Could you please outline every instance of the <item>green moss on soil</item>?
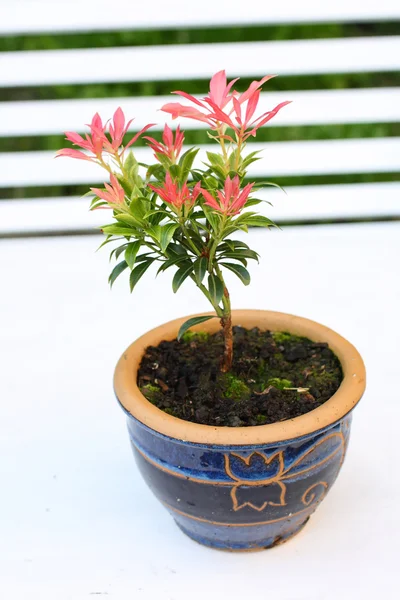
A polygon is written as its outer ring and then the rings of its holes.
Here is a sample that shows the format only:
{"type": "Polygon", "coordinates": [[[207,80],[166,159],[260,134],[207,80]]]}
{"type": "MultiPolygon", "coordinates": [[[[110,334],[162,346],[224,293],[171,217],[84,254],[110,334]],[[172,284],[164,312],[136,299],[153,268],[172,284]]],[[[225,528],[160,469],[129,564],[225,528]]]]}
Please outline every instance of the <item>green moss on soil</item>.
{"type": "Polygon", "coordinates": [[[289,333],[283,332],[272,332],[272,334],[271,334],[274,340],[277,344],[282,344],[283,342],[290,341],[291,336],[289,333]]]}
{"type": "Polygon", "coordinates": [[[160,387],[159,386],[149,383],[140,387],[140,390],[147,400],[154,404],[157,404],[157,400],[162,396],[162,392],[160,387]]]}
{"type": "Polygon", "coordinates": [[[266,424],[267,420],[267,418],[266,416],[261,414],[257,414],[256,417],[257,424],[262,425],[266,424]]]}
{"type": "Polygon", "coordinates": [[[294,386],[293,385],[291,381],[286,379],[282,379],[274,377],[275,378],[270,378],[267,382],[268,387],[269,386],[273,386],[278,389],[282,390],[286,388],[290,388],[294,386]]]}
{"type": "Polygon", "coordinates": [[[220,376],[219,381],[222,387],[224,396],[225,398],[229,398],[236,401],[240,401],[245,399],[250,396],[250,389],[243,379],[237,377],[231,373],[227,373],[220,376]]]}
{"type": "Polygon", "coordinates": [[[195,332],[188,330],[188,331],[184,333],[182,337],[182,341],[185,343],[189,343],[194,341],[197,342],[206,342],[209,338],[209,333],[201,331],[195,332]]]}

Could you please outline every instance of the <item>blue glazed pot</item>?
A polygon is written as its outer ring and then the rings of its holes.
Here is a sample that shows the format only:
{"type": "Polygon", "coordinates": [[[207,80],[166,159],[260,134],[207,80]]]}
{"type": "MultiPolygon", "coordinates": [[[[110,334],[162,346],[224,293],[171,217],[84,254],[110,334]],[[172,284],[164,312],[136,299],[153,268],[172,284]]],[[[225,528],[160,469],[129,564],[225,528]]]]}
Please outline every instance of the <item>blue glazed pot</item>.
{"type": "MultiPolygon", "coordinates": [[[[117,397],[128,416],[129,435],[138,467],[149,487],[172,515],[181,530],[198,542],[216,548],[235,550],[269,548],[287,540],[302,528],[334,483],[344,459],[348,443],[351,419],[350,412],[361,397],[365,388],[365,370],[361,357],[352,345],[333,331],[306,319],[267,311],[233,311],[233,323],[250,328],[255,326],[276,331],[286,331],[328,343],[341,361],[344,378],[339,390],[323,405],[307,414],[288,421],[254,427],[214,427],[190,423],[165,414],[146,400],[136,386],[136,373],[145,348],[176,336],[179,327],[188,317],[168,323],[149,332],[129,347],[118,363],[115,375],[115,389],[117,397]]],[[[219,325],[213,320],[201,325],[199,329],[214,331],[219,325]]]]}

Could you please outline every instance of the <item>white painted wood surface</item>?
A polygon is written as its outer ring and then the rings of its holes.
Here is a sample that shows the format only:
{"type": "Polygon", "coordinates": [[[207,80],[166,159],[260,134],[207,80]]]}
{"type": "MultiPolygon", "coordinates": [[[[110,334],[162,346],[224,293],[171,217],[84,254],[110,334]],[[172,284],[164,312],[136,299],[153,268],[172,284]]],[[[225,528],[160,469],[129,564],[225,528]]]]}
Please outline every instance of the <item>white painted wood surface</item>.
{"type": "Polygon", "coordinates": [[[200,3],[189,3],[185,0],[154,0],[150,3],[140,3],[140,7],[130,0],[120,0],[115,8],[106,0],[70,0],[66,3],[54,2],[50,0],[35,0],[35,10],[32,10],[32,0],[15,0],[4,3],[0,25],[0,34],[30,34],[40,32],[68,32],[137,29],[185,28],[210,26],[239,25],[316,22],[361,22],[373,20],[388,20],[400,18],[400,8],[396,0],[382,0],[378,3],[371,0],[337,0],[331,4],[323,3],[319,0],[304,0],[300,3],[296,0],[287,0],[284,4],[276,3],[259,3],[256,10],[248,10],[248,5],[240,0],[230,0],[229,4],[212,0],[204,0],[200,3]]]}
{"type": "Polygon", "coordinates": [[[261,77],[267,73],[278,73],[283,76],[305,74],[370,72],[377,71],[391,72],[400,70],[400,36],[369,37],[253,42],[151,46],[37,51],[0,52],[0,87],[67,84],[83,84],[103,82],[156,81],[208,78],[213,73],[225,68],[229,76],[261,77]]]}
{"type": "MultiPolygon", "coordinates": [[[[386,183],[353,184],[302,186],[287,186],[285,194],[275,188],[268,188],[258,194],[259,197],[273,204],[264,203],[257,206],[258,212],[278,222],[297,221],[302,222],[331,219],[383,218],[392,217],[400,218],[400,182],[388,182],[386,183]]],[[[10,235],[73,231],[92,230],[112,221],[111,213],[103,210],[89,211],[89,198],[69,197],[15,200],[0,202],[0,235],[10,235]]]]}
{"type": "Polygon", "coordinates": [[[95,254],[96,240],[90,238],[1,241],[0,263],[3,285],[0,297],[1,362],[0,447],[0,562],[1,596],[6,600],[86,600],[97,597],[118,600],[197,600],[223,598],[241,600],[249,595],[249,580],[258,597],[285,600],[355,600],[395,599],[398,585],[399,483],[397,475],[399,402],[395,387],[398,376],[398,352],[400,287],[397,262],[400,251],[400,223],[289,228],[281,232],[253,232],[248,240],[262,255],[260,266],[252,268],[253,284],[249,289],[231,280],[234,307],[270,308],[299,314],[329,325],[355,343],[366,361],[368,376],[367,392],[355,412],[349,452],[338,480],[303,532],[287,544],[266,552],[233,554],[206,549],[186,538],[142,482],[131,455],[123,414],[114,400],[111,382],[114,365],[123,349],[142,332],[168,319],[209,308],[188,281],[174,297],[168,276],[144,279],[139,294],[130,296],[123,275],[110,293],[106,281],[109,269],[106,252],[95,254]]]}
{"type": "MultiPolygon", "coordinates": [[[[179,101],[178,96],[169,96],[108,98],[65,100],[4,102],[0,104],[0,137],[61,134],[67,131],[83,131],[87,129],[84,125],[89,122],[97,111],[105,121],[112,116],[117,107],[121,106],[127,117],[135,119],[131,127],[132,131],[139,130],[145,125],[152,122],[156,123],[153,132],[162,129],[165,121],[169,121],[169,116],[159,110],[165,103],[179,101]]],[[[339,124],[358,123],[395,123],[400,121],[400,89],[391,87],[367,89],[266,92],[261,94],[257,114],[270,110],[284,100],[291,100],[292,104],[288,105],[268,123],[268,127],[283,126],[339,124]]],[[[180,124],[185,129],[204,129],[206,124],[189,119],[177,119],[172,125],[180,124]]]]}
{"type": "MultiPolygon", "coordinates": [[[[288,142],[274,142],[267,144],[254,143],[248,146],[249,151],[262,150],[260,160],[250,165],[248,171],[249,177],[262,177],[269,178],[284,175],[306,175],[380,172],[387,173],[400,171],[400,137],[374,138],[288,142]]],[[[37,152],[0,153],[0,187],[11,187],[62,184],[92,184],[104,181],[107,172],[91,162],[61,157],[54,159],[55,153],[47,151],[37,152]]],[[[137,148],[134,153],[139,162],[154,161],[152,151],[148,148],[137,148]]],[[[206,159],[205,150],[215,151],[219,147],[215,144],[202,145],[194,165],[202,165],[202,161],[206,159]]]]}

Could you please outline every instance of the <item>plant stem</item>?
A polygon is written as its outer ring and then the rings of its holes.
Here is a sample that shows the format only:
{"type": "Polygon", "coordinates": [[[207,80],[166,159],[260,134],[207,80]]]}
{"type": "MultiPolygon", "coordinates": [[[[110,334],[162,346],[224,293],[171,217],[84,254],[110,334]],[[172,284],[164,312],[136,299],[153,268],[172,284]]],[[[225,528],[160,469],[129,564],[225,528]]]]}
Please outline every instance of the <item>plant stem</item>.
{"type": "Polygon", "coordinates": [[[217,305],[214,305],[209,292],[206,287],[202,284],[199,284],[196,280],[195,276],[191,274],[191,278],[197,286],[203,293],[206,297],[207,299],[213,307],[218,317],[222,318],[224,313],[223,314],[223,310],[217,305]]]}
{"type": "MultiPolygon", "coordinates": [[[[224,351],[223,358],[221,366],[221,371],[225,373],[230,371],[232,367],[233,357],[233,335],[231,314],[230,311],[228,315],[221,318],[220,321],[223,333],[224,341],[224,351]]],[[[227,292],[226,287],[223,293],[227,292]]]]}
{"type": "MultiPolygon", "coordinates": [[[[216,251],[224,233],[224,230],[227,218],[227,214],[223,214],[219,235],[216,235],[216,239],[212,242],[211,247],[209,253],[209,272],[212,273],[213,265],[216,251]]],[[[223,281],[222,272],[219,270],[219,274],[221,278],[221,281],[223,281]]],[[[212,239],[212,236],[209,237],[212,239]]]]}
{"type": "Polygon", "coordinates": [[[188,243],[190,247],[196,256],[200,256],[200,252],[193,242],[183,221],[183,219],[180,223],[181,228],[188,243]]]}
{"type": "Polygon", "coordinates": [[[233,335],[232,324],[231,309],[230,296],[227,288],[220,268],[217,263],[215,267],[216,273],[222,282],[224,287],[224,291],[222,300],[223,304],[223,314],[220,320],[224,341],[224,352],[220,370],[224,373],[231,371],[233,358],[233,335]]]}
{"type": "Polygon", "coordinates": [[[239,137],[237,144],[237,153],[235,163],[235,170],[238,171],[239,167],[240,155],[241,153],[242,139],[239,137]]]}
{"type": "Polygon", "coordinates": [[[219,124],[218,130],[219,136],[220,134],[219,141],[223,155],[224,160],[227,171],[229,171],[229,160],[227,150],[226,151],[225,141],[222,136],[223,136],[223,125],[219,124]]]}

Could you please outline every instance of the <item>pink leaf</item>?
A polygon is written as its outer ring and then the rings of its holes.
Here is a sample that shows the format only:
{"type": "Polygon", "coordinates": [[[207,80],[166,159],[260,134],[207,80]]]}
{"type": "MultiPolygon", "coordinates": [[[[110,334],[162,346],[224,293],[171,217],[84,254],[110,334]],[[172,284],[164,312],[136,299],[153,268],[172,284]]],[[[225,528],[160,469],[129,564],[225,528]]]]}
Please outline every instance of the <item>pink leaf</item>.
{"type": "Polygon", "coordinates": [[[192,119],[208,123],[210,124],[210,119],[205,115],[196,109],[194,108],[185,106],[179,103],[169,103],[162,106],[161,111],[171,114],[173,119],[180,117],[192,118],[192,119]]]}
{"type": "Polygon", "coordinates": [[[234,96],[233,98],[233,104],[236,117],[236,119],[239,125],[242,125],[241,110],[241,106],[237,99],[234,96]]]}
{"type": "Polygon", "coordinates": [[[276,76],[274,75],[268,75],[264,77],[259,81],[253,81],[245,92],[240,95],[239,100],[241,104],[250,98],[256,90],[260,88],[265,82],[276,76]]]}
{"type": "Polygon", "coordinates": [[[203,108],[204,108],[204,104],[193,96],[185,92],[181,91],[175,91],[171,93],[174,94],[176,94],[181,96],[194,103],[203,108]]]}
{"type": "Polygon", "coordinates": [[[291,101],[285,101],[276,106],[273,110],[267,112],[262,115],[252,124],[253,127],[251,131],[247,133],[247,137],[250,135],[254,136],[257,130],[265,124],[270,120],[285,106],[291,103],[291,101]]]}
{"type": "Polygon", "coordinates": [[[90,157],[85,154],[81,151],[69,148],[65,148],[60,150],[56,153],[56,157],[64,156],[83,160],[92,161],[93,163],[93,158],[90,157]]]}
{"type": "Polygon", "coordinates": [[[213,76],[210,81],[210,92],[209,97],[219,106],[221,106],[224,96],[227,84],[226,75],[225,70],[221,70],[214,75],[213,76]]]}
{"type": "Polygon", "coordinates": [[[260,91],[256,90],[249,99],[247,104],[246,111],[245,119],[246,127],[253,115],[257,107],[260,95],[260,91]]]}
{"type": "Polygon", "coordinates": [[[116,138],[120,137],[120,136],[124,129],[125,121],[125,117],[123,112],[121,108],[119,107],[118,107],[113,116],[114,134],[116,138]]]}
{"type": "Polygon", "coordinates": [[[87,143],[85,141],[78,133],[68,131],[66,132],[65,133],[66,139],[70,141],[74,144],[78,145],[82,147],[86,147],[87,143]]]}
{"type": "Polygon", "coordinates": [[[129,142],[125,147],[125,149],[126,149],[136,142],[140,135],[156,124],[152,123],[151,123],[142,128],[129,142]]]}

